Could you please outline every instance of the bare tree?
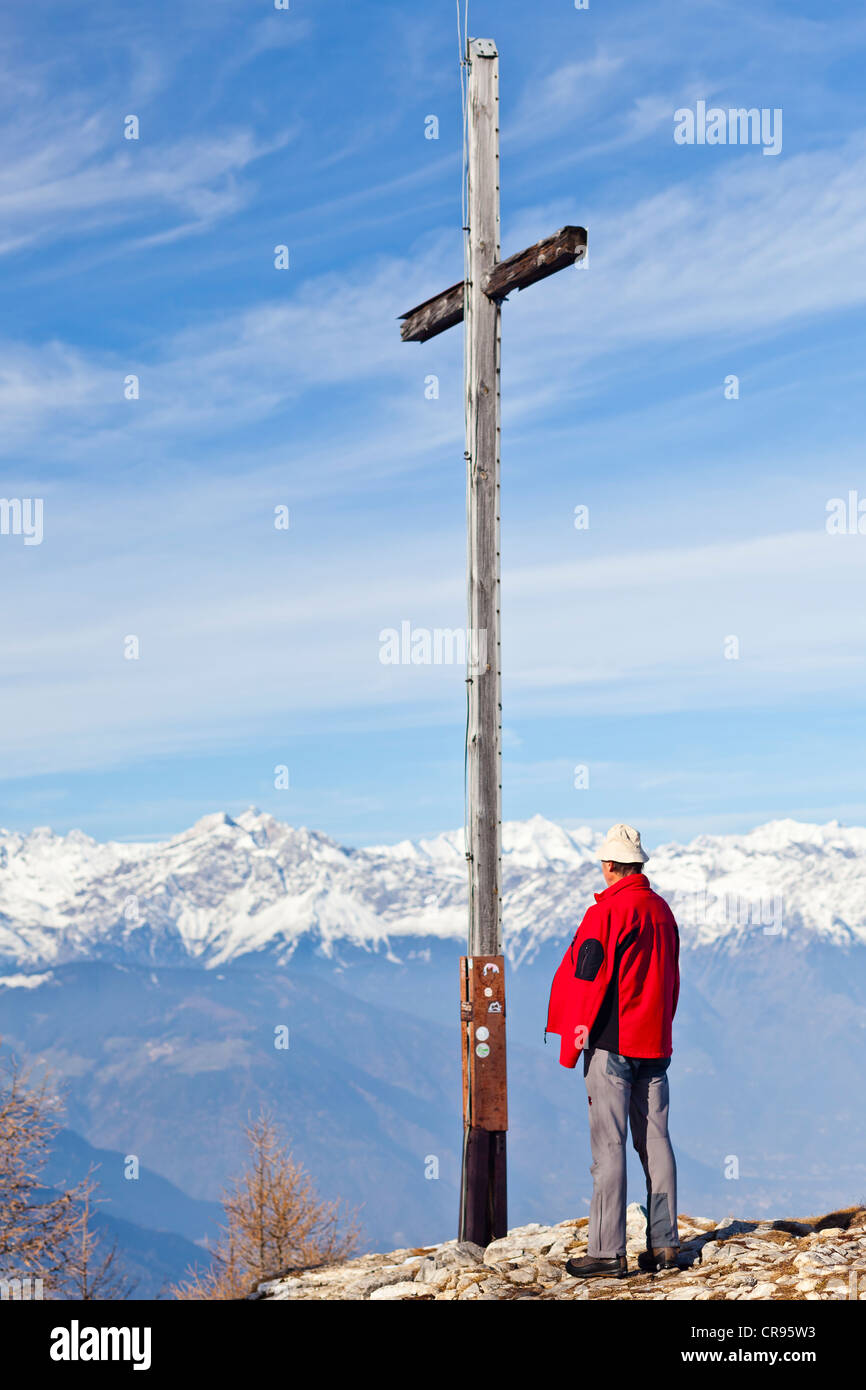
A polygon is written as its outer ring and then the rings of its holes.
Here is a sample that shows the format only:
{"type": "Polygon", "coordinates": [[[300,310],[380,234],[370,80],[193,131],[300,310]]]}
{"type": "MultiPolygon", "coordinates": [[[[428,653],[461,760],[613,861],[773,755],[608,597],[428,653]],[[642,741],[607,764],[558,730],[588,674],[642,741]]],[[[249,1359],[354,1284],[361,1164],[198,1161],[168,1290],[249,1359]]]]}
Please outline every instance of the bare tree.
{"type": "Polygon", "coordinates": [[[68,1241],[64,1268],[58,1284],[64,1295],[70,1299],[86,1301],[120,1301],[129,1299],[138,1282],[125,1272],[118,1258],[116,1241],[105,1250],[101,1239],[93,1227],[91,1212],[92,1191],[88,1189],[84,1194],[81,1206],[81,1221],[68,1241]]]}
{"type": "Polygon", "coordinates": [[[48,1284],[63,1271],[70,1246],[80,1232],[83,1218],[82,1203],[90,1188],[90,1175],[63,1191],[42,1182],[42,1175],[62,1120],[62,1102],[46,1077],[35,1083],[13,1056],[0,1060],[0,1275],[19,1278],[23,1273],[42,1276],[48,1284]]]}
{"type": "Polygon", "coordinates": [[[287,1270],[344,1260],[355,1250],[360,1233],[356,1215],[337,1201],[322,1201],[317,1195],[313,1180],[282,1143],[274,1119],[264,1111],[245,1128],[250,1160],[242,1175],[231,1181],[222,1198],[225,1220],[219,1238],[211,1250],[212,1264],[206,1272],[191,1271],[186,1282],[172,1289],[176,1298],[230,1300],[244,1297],[256,1284],[287,1270]]]}
{"type": "Polygon", "coordinates": [[[0,1060],[0,1277],[19,1278],[26,1274],[43,1278],[49,1297],[101,1300],[128,1299],[134,1284],[121,1270],[115,1245],[105,1251],[93,1227],[92,1214],[95,1186],[91,1170],[76,1184],[59,1189],[44,1182],[42,1177],[63,1119],[63,1102],[45,1074],[38,1082],[12,1055],[0,1060]]]}

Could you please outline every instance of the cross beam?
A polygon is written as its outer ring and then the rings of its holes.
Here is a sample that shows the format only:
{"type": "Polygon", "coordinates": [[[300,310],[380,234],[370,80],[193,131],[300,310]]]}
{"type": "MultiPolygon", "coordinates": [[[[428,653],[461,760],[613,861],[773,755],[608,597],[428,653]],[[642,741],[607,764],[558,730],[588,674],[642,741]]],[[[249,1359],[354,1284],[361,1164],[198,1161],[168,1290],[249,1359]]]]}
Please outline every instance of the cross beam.
{"type": "Polygon", "coordinates": [[[461,960],[461,1037],[463,1068],[464,1129],[459,1238],[485,1245],[507,1233],[505,1004],[501,874],[501,707],[499,550],[500,442],[500,306],[510,292],[520,290],[584,258],[588,239],[584,228],[569,226],[502,262],[499,241],[499,134],[498,53],[492,39],[473,39],[467,47],[467,278],[402,316],[402,340],[424,342],[465,319],[464,364],[468,540],[468,696],[466,756],[469,899],[468,955],[461,960]]]}
{"type": "MultiPolygon", "coordinates": [[[[496,264],[483,280],[482,289],[488,298],[500,304],[513,291],[521,290],[583,259],[587,249],[587,234],[583,227],[567,226],[522,252],[496,264]]],[[[462,321],[464,316],[465,281],[461,281],[401,316],[401,336],[404,341],[426,341],[462,321]]]]}

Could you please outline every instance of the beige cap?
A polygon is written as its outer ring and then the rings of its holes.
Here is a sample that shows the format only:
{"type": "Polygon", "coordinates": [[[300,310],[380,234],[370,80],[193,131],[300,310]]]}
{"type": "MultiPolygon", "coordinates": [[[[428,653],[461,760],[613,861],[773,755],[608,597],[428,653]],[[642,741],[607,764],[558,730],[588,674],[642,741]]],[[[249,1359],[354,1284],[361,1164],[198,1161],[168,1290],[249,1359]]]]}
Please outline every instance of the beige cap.
{"type": "Polygon", "coordinates": [[[618,823],[611,827],[604,841],[597,851],[599,860],[625,864],[646,863],[649,858],[642,846],[639,831],[625,823],[618,823]]]}

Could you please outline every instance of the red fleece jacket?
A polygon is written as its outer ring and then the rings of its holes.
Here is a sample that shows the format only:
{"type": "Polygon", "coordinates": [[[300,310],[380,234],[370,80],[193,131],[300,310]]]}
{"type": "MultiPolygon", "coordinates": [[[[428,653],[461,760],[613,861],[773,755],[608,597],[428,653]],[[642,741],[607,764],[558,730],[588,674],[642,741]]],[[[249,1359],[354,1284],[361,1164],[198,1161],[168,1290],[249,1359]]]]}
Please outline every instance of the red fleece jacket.
{"type": "Polygon", "coordinates": [[[603,1004],[616,1010],[612,1025],[619,1042],[618,1051],[623,1055],[649,1058],[670,1056],[672,1049],[672,1023],[679,996],[679,936],[676,921],[667,903],[651,889],[644,874],[629,874],[595,896],[595,904],[589,908],[553,979],[546,1031],[560,1035],[560,1064],[573,1069],[589,1038],[603,1004]]]}

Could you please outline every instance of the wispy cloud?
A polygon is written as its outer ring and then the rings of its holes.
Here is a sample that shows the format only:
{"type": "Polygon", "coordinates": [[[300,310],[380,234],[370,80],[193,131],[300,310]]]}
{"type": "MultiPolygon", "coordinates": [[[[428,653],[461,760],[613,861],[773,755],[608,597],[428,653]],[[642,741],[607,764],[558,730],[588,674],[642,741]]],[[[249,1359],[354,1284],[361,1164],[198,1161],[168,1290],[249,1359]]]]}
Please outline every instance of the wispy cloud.
{"type": "MultiPolygon", "coordinates": [[[[58,89],[57,69],[39,63],[14,79],[0,122],[11,155],[0,173],[0,249],[55,248],[28,271],[50,294],[7,315],[0,355],[3,495],[45,495],[45,543],[29,549],[0,536],[0,575],[17,602],[3,610],[5,696],[0,745],[6,775],[107,767],[140,757],[211,751],[242,736],[267,740],[316,719],[419,731],[462,718],[463,673],[454,669],[381,666],[377,634],[407,617],[418,626],[459,626],[465,618],[460,333],[418,347],[401,344],[396,315],[461,275],[457,141],[423,142],[420,113],[434,109],[454,71],[429,73],[427,50],[413,49],[399,105],[369,77],[388,70],[394,35],[358,10],[356,40],[373,35],[360,75],[340,67],[330,127],[320,130],[316,67],[297,60],[298,89],[285,77],[299,31],[249,5],[226,42],[230,4],[179,11],[177,54],[145,25],[136,68],[133,24],[124,26],[122,79],[106,63],[58,89]],[[309,178],[295,182],[287,159],[275,181],[262,161],[289,144],[309,178]],[[130,278],[146,267],[145,291],[109,300],[125,255],[130,278]],[[142,141],[122,141],[122,116],[141,104],[142,141]],[[292,271],[271,271],[270,246],[292,241],[292,271]],[[292,508],[291,532],[274,532],[274,504],[292,508]],[[123,661],[122,638],[140,636],[141,661],[123,661]],[[123,400],[127,374],[140,376],[141,399],[123,400]],[[424,398],[427,375],[439,377],[440,400],[424,398]],[[183,245],[211,228],[219,233],[193,250],[183,245]],[[292,230],[306,239],[301,267],[292,230]],[[88,294],[103,296],[91,323],[88,294]]],[[[764,79],[755,37],[792,54],[792,72],[810,81],[810,113],[841,50],[844,26],[693,2],[674,9],[696,46],[673,51],[668,17],[635,6],[608,19],[604,46],[594,52],[577,28],[551,64],[551,37],[502,63],[511,96],[503,103],[505,251],[516,250],[570,220],[589,225],[591,263],[513,297],[504,310],[505,457],[503,583],[508,714],[528,761],[523,781],[542,790],[569,770],[560,750],[535,756],[535,733],[552,716],[782,708],[788,700],[860,690],[866,632],[857,602],[864,578],[860,539],[824,534],[821,493],[806,496],[804,479],[855,475],[859,463],[828,418],[827,460],[808,439],[775,445],[754,430],[717,438],[709,382],[718,395],[720,353],[733,364],[762,344],[741,409],[794,406],[805,366],[783,358],[782,335],[807,326],[842,347],[836,320],[866,300],[866,139],[856,123],[810,123],[777,161],[748,150],[674,150],[669,126],[676,105],[741,79],[758,101],[764,79]],[[573,502],[590,490],[608,503],[583,541],[565,542],[573,502]],[[799,509],[754,511],[754,497],[788,466],[799,509]],[[695,456],[657,485],[674,443],[695,456]],[[729,540],[709,521],[717,488],[729,540]],[[723,659],[726,635],[741,637],[740,661],[723,659]]],[[[643,777],[669,779],[648,753],[643,777]]]]}
{"type": "Polygon", "coordinates": [[[255,162],[285,145],[292,135],[290,127],[260,138],[249,128],[207,126],[199,133],[165,137],[151,103],[165,76],[150,49],[141,49],[127,84],[111,96],[77,87],[59,89],[57,66],[31,69],[27,83],[18,79],[14,101],[8,88],[0,112],[0,138],[7,153],[0,176],[0,250],[10,251],[62,242],[65,247],[76,237],[93,237],[128,223],[152,227],[162,221],[161,234],[172,231],[172,220],[178,217],[204,228],[239,210],[252,194],[243,177],[255,162]],[[140,139],[124,139],[124,120],[130,114],[140,119],[140,139]]]}
{"type": "MultiPolygon", "coordinates": [[[[866,141],[858,135],[840,151],[801,155],[783,163],[769,180],[744,162],[706,173],[698,184],[676,183],[635,205],[600,211],[592,220],[590,264],[513,298],[505,309],[511,419],[569,397],[576,372],[581,383],[613,368],[605,356],[664,343],[668,352],[689,351],[695,339],[717,352],[720,340],[752,341],[775,334],[792,320],[825,317],[866,301],[866,141]],[[808,234],[802,230],[801,208],[810,206],[808,234]]],[[[413,259],[382,258],[380,262],[314,277],[258,305],[209,319],[172,336],[153,354],[134,362],[115,355],[112,364],[56,342],[38,350],[9,344],[0,354],[0,394],[7,421],[6,447],[19,447],[26,431],[66,410],[87,410],[90,448],[98,447],[101,432],[112,449],[123,439],[199,438],[279,412],[313,389],[367,383],[388,399],[393,381],[406,381],[432,361],[398,341],[396,314],[453,273],[449,245],[437,237],[424,255],[413,259]],[[129,370],[142,373],[142,400],[127,407],[125,422],[116,415],[124,376],[129,370]]],[[[515,234],[530,239],[546,214],[524,215],[515,234]]],[[[175,186],[170,168],[159,175],[175,186]]],[[[252,154],[243,143],[238,158],[252,154]]]]}

